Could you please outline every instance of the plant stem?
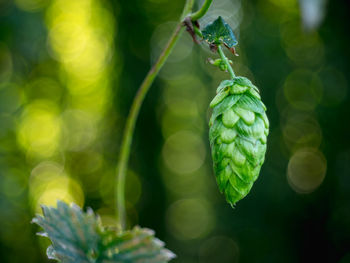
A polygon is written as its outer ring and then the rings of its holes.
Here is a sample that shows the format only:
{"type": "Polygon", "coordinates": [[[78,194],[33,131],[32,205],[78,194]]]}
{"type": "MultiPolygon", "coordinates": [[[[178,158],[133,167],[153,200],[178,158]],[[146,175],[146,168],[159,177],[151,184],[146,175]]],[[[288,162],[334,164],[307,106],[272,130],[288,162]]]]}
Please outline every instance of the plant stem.
{"type": "Polygon", "coordinates": [[[235,78],[235,74],[230,64],[228,59],[225,55],[220,45],[218,45],[218,52],[223,62],[226,64],[227,68],[228,71],[232,79],[235,78]]]}
{"type": "Polygon", "coordinates": [[[201,38],[203,38],[203,37],[202,33],[198,27],[194,26],[193,29],[194,29],[194,33],[201,38]]]}
{"type": "Polygon", "coordinates": [[[213,0],[205,0],[204,4],[203,5],[199,10],[192,14],[191,13],[191,17],[192,21],[195,21],[199,19],[204,16],[207,12],[213,0]]]}
{"type": "Polygon", "coordinates": [[[184,30],[182,23],[184,17],[191,13],[193,5],[193,0],[187,0],[185,4],[181,18],[176,27],[167,44],[156,62],[146,76],[139,89],[135,97],[130,110],[127,120],[123,136],[119,158],[116,179],[115,195],[117,208],[117,221],[119,226],[122,230],[125,229],[125,181],[128,159],[129,159],[131,143],[136,121],[143,101],[151,85],[173,49],[177,41],[183,32],[184,30]]]}

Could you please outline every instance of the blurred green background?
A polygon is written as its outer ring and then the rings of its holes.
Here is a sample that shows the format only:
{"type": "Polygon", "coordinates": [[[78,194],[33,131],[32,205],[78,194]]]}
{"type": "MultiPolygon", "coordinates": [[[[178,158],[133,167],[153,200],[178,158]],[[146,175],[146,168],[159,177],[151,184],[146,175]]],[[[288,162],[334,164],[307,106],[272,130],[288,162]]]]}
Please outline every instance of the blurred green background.
{"type": "MultiPolygon", "coordinates": [[[[208,140],[208,106],[220,81],[229,76],[206,63],[207,57],[217,58],[205,45],[194,45],[189,35],[184,34],[147,96],[137,123],[127,180],[127,206],[129,227],[136,224],[154,229],[157,235],[179,257],[172,262],[186,263],[270,262],[350,262],[350,112],[348,91],[350,67],[350,5],[348,1],[301,0],[215,0],[208,13],[200,22],[202,26],[221,15],[232,27],[239,41],[238,58],[226,53],[233,60],[236,74],[248,77],[260,88],[271,124],[266,160],[261,173],[250,194],[233,209],[227,204],[217,188],[213,173],[208,140]]],[[[0,0],[0,262],[48,262],[45,255],[47,241],[34,235],[39,229],[29,223],[34,214],[40,211],[40,204],[54,205],[57,199],[92,207],[107,225],[115,225],[113,187],[121,136],[130,105],[139,85],[164,46],[181,13],[185,1],[157,0],[0,0]]]]}

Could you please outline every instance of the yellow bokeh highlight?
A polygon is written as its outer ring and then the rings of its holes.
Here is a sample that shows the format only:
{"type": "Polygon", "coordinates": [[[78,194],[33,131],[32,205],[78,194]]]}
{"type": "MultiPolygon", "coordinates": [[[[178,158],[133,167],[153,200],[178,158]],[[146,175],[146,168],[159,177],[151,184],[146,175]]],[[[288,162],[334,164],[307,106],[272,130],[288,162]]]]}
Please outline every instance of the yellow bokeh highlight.
{"type": "MultiPolygon", "coordinates": [[[[81,110],[85,111],[91,115],[93,121],[98,121],[101,117],[102,114],[104,114],[110,103],[111,95],[111,91],[109,87],[107,88],[103,83],[101,84],[92,86],[95,88],[88,94],[75,94],[71,96],[70,100],[72,108],[81,110]]],[[[69,86],[68,88],[71,92],[72,89],[69,86]]],[[[76,90],[76,87],[73,88],[76,90]]]]}
{"type": "Polygon", "coordinates": [[[61,123],[57,106],[50,101],[44,100],[37,100],[26,106],[19,121],[17,132],[17,139],[19,143],[30,156],[40,158],[50,157],[59,150],[61,135],[61,123]]]}
{"type": "MultiPolygon", "coordinates": [[[[91,148],[100,132],[102,120],[109,107],[111,99],[111,70],[115,55],[112,48],[115,35],[115,20],[112,13],[108,8],[108,3],[95,0],[16,0],[18,6],[25,10],[35,10],[47,4],[45,12],[45,21],[48,32],[47,40],[49,53],[58,63],[57,73],[58,79],[40,78],[32,81],[26,90],[27,97],[30,103],[24,107],[18,122],[17,141],[32,160],[59,159],[70,164],[72,156],[66,156],[65,151],[75,154],[79,151],[79,157],[75,163],[74,169],[79,168],[79,173],[82,177],[86,191],[92,190],[98,193],[97,173],[104,168],[104,159],[100,152],[91,148]],[[63,105],[62,109],[57,107],[56,103],[63,105]],[[87,182],[94,183],[91,188],[87,182]],[[43,99],[34,100],[38,97],[43,99]]],[[[81,206],[84,202],[84,194],[80,183],[65,172],[63,166],[53,162],[42,162],[33,169],[30,179],[30,199],[34,210],[38,211],[39,204],[55,206],[58,199],[69,203],[74,202],[81,206]]]]}
{"type": "MultiPolygon", "coordinates": [[[[84,49],[86,44],[88,41],[90,36],[86,35],[79,24],[77,22],[67,21],[60,21],[56,19],[55,24],[51,29],[49,33],[49,40],[52,48],[55,53],[56,51],[57,58],[67,62],[71,61],[77,58],[81,54],[84,49]]],[[[77,15],[74,19],[78,19],[77,15]]],[[[68,19],[67,16],[63,18],[68,19]]]]}
{"type": "Polygon", "coordinates": [[[102,39],[98,39],[90,38],[86,44],[82,52],[73,60],[65,63],[66,68],[71,74],[75,76],[83,79],[94,80],[101,75],[103,70],[106,65],[106,61],[108,53],[108,49],[107,42],[102,39]]]}
{"type": "Polygon", "coordinates": [[[52,162],[43,162],[39,164],[32,170],[29,182],[30,198],[32,207],[35,211],[40,212],[40,205],[56,206],[57,199],[69,203],[73,202],[82,207],[84,203],[84,194],[80,185],[77,181],[67,175],[64,170],[62,166],[56,163],[52,162]]]}
{"type": "Polygon", "coordinates": [[[66,0],[54,0],[50,6],[46,14],[46,19],[49,32],[49,42],[52,56],[61,63],[61,70],[68,90],[70,94],[70,106],[74,109],[78,109],[94,115],[94,121],[98,121],[109,106],[110,94],[110,85],[111,59],[114,54],[111,48],[113,42],[114,20],[110,11],[103,7],[99,1],[91,0],[78,0],[74,1],[66,0]]]}

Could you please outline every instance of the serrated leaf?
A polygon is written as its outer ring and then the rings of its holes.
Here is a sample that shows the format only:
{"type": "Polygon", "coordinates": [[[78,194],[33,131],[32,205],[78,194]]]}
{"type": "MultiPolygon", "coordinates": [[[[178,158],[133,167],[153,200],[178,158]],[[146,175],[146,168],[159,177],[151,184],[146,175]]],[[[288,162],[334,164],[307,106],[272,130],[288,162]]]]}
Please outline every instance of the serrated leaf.
{"type": "Polygon", "coordinates": [[[88,263],[93,262],[97,253],[98,243],[100,242],[100,238],[96,231],[98,224],[97,218],[90,209],[86,214],[76,205],[69,206],[61,201],[57,201],[57,208],[42,206],[44,216],[37,216],[32,221],[43,228],[47,237],[51,238],[53,250],[49,248],[48,255],[57,259],[62,262],[75,262],[88,263]]]}
{"type": "Polygon", "coordinates": [[[107,251],[106,249],[105,254],[106,256],[110,255],[108,262],[115,263],[124,262],[141,263],[145,262],[152,263],[158,263],[167,262],[176,256],[170,250],[164,249],[164,243],[158,239],[154,237],[154,231],[146,228],[134,227],[132,230],[126,231],[119,235],[117,235],[113,232],[110,233],[108,239],[111,241],[106,244],[107,251]],[[118,253],[113,253],[114,251],[118,251],[118,253]]]}
{"type": "Polygon", "coordinates": [[[164,243],[158,239],[154,237],[154,230],[136,227],[131,230],[122,232],[104,228],[101,224],[99,219],[90,208],[87,212],[84,212],[76,205],[69,206],[61,201],[57,201],[57,208],[43,206],[43,216],[38,215],[32,221],[40,226],[45,230],[39,234],[51,239],[52,245],[48,247],[47,252],[48,259],[54,259],[60,262],[67,263],[94,263],[98,262],[103,263],[141,263],[145,262],[154,263],[166,263],[176,256],[170,251],[164,248],[164,243]]]}
{"type": "Polygon", "coordinates": [[[221,44],[225,44],[228,48],[232,48],[234,46],[238,43],[236,38],[231,28],[224,20],[220,15],[218,18],[211,23],[206,26],[202,32],[203,38],[205,40],[210,44],[214,44],[218,45],[221,44]]]}

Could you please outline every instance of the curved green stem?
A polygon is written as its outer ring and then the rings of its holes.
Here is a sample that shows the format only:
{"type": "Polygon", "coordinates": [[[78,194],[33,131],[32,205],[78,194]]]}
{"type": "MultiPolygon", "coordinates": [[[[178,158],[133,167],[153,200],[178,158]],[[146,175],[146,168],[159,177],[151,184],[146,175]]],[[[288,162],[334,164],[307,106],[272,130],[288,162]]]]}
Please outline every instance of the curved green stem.
{"type": "Polygon", "coordinates": [[[194,32],[198,37],[203,38],[203,34],[202,33],[198,27],[194,26],[194,28],[193,26],[194,32]]]}
{"type": "Polygon", "coordinates": [[[232,79],[235,78],[235,74],[230,64],[228,59],[225,55],[220,45],[218,45],[218,52],[223,62],[226,64],[227,68],[228,71],[232,79]]]}
{"type": "Polygon", "coordinates": [[[151,85],[173,49],[177,41],[184,30],[182,23],[183,18],[191,12],[193,5],[193,0],[187,0],[181,18],[163,51],[158,59],[146,76],[139,89],[135,97],[130,110],[127,120],[123,136],[119,158],[116,178],[117,180],[115,189],[115,193],[117,209],[117,216],[118,224],[121,229],[125,229],[125,181],[128,159],[129,159],[131,143],[136,121],[143,101],[151,85]]]}
{"type": "Polygon", "coordinates": [[[192,21],[195,21],[199,19],[204,16],[207,12],[213,0],[205,0],[204,4],[203,5],[199,10],[192,14],[191,13],[191,17],[192,21]]]}

